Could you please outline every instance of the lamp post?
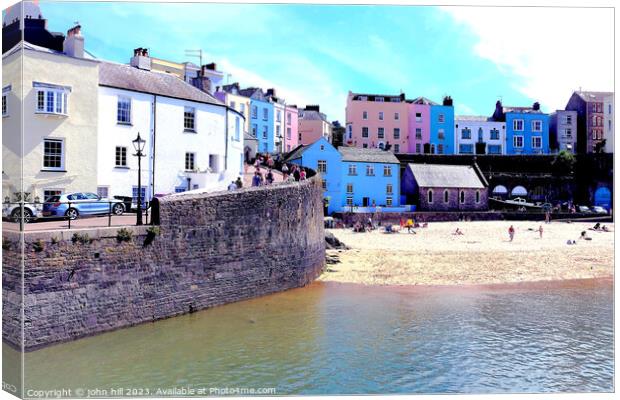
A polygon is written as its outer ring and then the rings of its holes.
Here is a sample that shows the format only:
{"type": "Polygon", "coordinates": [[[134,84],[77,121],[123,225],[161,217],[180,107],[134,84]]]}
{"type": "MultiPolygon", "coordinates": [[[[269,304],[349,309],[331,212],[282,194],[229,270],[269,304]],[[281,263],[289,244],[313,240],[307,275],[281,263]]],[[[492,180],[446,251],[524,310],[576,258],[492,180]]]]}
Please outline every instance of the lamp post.
{"type": "Polygon", "coordinates": [[[134,155],[138,157],[138,183],[137,206],[137,218],[136,225],[143,225],[142,215],[142,211],[141,180],[141,158],[144,156],[143,151],[145,145],[145,141],[140,136],[139,131],[137,137],[132,143],[136,152],[134,155]]]}

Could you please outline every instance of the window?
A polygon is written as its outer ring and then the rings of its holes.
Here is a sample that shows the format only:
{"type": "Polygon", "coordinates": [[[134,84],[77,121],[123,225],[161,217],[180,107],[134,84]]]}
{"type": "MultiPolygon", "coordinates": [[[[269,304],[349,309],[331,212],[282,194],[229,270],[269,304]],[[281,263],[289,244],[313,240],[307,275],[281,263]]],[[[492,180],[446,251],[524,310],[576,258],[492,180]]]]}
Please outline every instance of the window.
{"type": "Polygon", "coordinates": [[[444,190],[444,203],[449,203],[449,192],[448,190],[444,190]]]}
{"type": "Polygon", "coordinates": [[[612,128],[611,121],[609,118],[608,123],[608,130],[611,130],[612,128]]]}
{"type": "Polygon", "coordinates": [[[291,121],[292,117],[290,112],[288,112],[287,115],[287,125],[291,125],[291,121]]]}
{"type": "Polygon", "coordinates": [[[46,113],[63,115],[67,115],[68,89],[59,87],[55,88],[46,87],[42,88],[39,86],[43,84],[35,84],[35,87],[38,87],[37,92],[37,106],[36,111],[40,113],[46,113]]]}
{"type": "Polygon", "coordinates": [[[488,145],[487,150],[488,150],[488,154],[501,154],[501,146],[499,145],[488,145]]]}
{"type": "Polygon", "coordinates": [[[117,100],[117,123],[122,124],[131,124],[131,98],[119,96],[117,100]]]}
{"type": "Polygon", "coordinates": [[[374,166],[370,164],[367,164],[366,167],[366,175],[369,176],[374,176],[374,166]]]}
{"type": "Polygon", "coordinates": [[[473,144],[459,144],[459,154],[473,154],[473,144]]]}
{"type": "Polygon", "coordinates": [[[393,185],[391,184],[387,184],[386,187],[386,194],[388,195],[392,195],[393,193],[393,185]]]}
{"type": "Polygon", "coordinates": [[[245,103],[240,103],[240,111],[245,117],[245,103]]]}
{"type": "Polygon", "coordinates": [[[538,149],[542,148],[542,137],[538,136],[533,136],[532,139],[532,148],[538,149]]]}
{"type": "Polygon", "coordinates": [[[433,203],[433,193],[432,189],[429,189],[427,193],[427,197],[428,201],[429,204],[433,203]]]}
{"type": "Polygon", "coordinates": [[[209,157],[209,169],[213,172],[218,173],[216,172],[220,172],[220,167],[219,169],[220,164],[219,160],[220,158],[221,157],[216,154],[210,154],[209,157]]]}
{"type": "Polygon", "coordinates": [[[476,204],[480,203],[481,198],[480,196],[480,192],[481,191],[477,190],[475,196],[475,202],[476,204]]]}
{"type": "MultiPolygon", "coordinates": [[[[53,196],[57,196],[62,194],[62,190],[60,189],[44,189],[43,192],[43,199],[45,202],[46,200],[53,196]]],[[[106,191],[106,195],[101,197],[107,197],[107,193],[106,191]]],[[[99,187],[98,189],[98,195],[99,193],[99,187]]],[[[107,187],[104,188],[107,189],[107,187]]]]}
{"type": "Polygon", "coordinates": [[[368,144],[367,143],[363,143],[362,148],[368,148],[368,144]]]}
{"type": "Polygon", "coordinates": [[[518,148],[522,148],[523,146],[523,136],[514,136],[513,139],[513,147],[518,148]]]}
{"type": "Polygon", "coordinates": [[[384,168],[383,176],[388,177],[392,176],[392,170],[391,166],[385,164],[383,170],[384,168]]]}
{"type": "Polygon", "coordinates": [[[367,120],[368,118],[368,113],[367,111],[363,111],[362,114],[362,116],[363,120],[367,120]]]}
{"type": "Polygon", "coordinates": [[[351,183],[347,183],[346,190],[347,190],[347,194],[352,194],[354,193],[353,184],[351,183]]]}
{"type": "Polygon", "coordinates": [[[233,101],[230,102],[230,107],[233,109],[235,109],[236,105],[237,104],[233,101]]]}
{"type": "Polygon", "coordinates": [[[353,207],[353,197],[351,196],[347,196],[346,201],[347,206],[352,207],[353,207]]]}
{"type": "Polygon", "coordinates": [[[379,139],[383,139],[384,137],[384,129],[383,127],[379,127],[378,130],[378,137],[379,139]]]}
{"type": "Polygon", "coordinates": [[[416,122],[421,122],[422,120],[422,114],[420,112],[416,112],[415,116],[416,122]]]}
{"type": "MultiPolygon", "coordinates": [[[[177,186],[179,187],[175,187],[175,193],[181,193],[186,191],[187,189],[187,187],[185,186],[177,186]]],[[[135,200],[136,198],[134,197],[134,201],[137,201],[135,200]]]]}
{"type": "Polygon", "coordinates": [[[438,138],[439,140],[443,140],[445,137],[445,133],[443,128],[439,129],[438,130],[438,138]]]}
{"type": "Polygon", "coordinates": [[[394,144],[394,153],[400,153],[400,145],[398,144],[394,144]]]}
{"type": "Polygon", "coordinates": [[[483,129],[480,127],[478,130],[478,142],[483,142],[483,129]]]}
{"type": "Polygon", "coordinates": [[[190,131],[194,132],[195,130],[195,108],[191,107],[185,107],[184,114],[184,130],[186,131],[190,131]]]}
{"type": "Polygon", "coordinates": [[[400,128],[394,128],[393,135],[394,133],[394,139],[400,139],[400,128]]]}
{"type": "Polygon", "coordinates": [[[471,130],[468,128],[463,128],[461,132],[461,138],[464,139],[471,139],[471,130]]]}
{"type": "Polygon", "coordinates": [[[437,147],[437,154],[443,154],[444,152],[444,145],[442,144],[438,144],[437,147]]]}
{"type": "Polygon", "coordinates": [[[324,151],[325,147],[324,145],[321,145],[320,148],[321,151],[324,151]]]}
{"type": "Polygon", "coordinates": [[[268,110],[267,108],[263,108],[263,120],[268,120],[268,110]]]}
{"type": "Polygon", "coordinates": [[[240,141],[240,132],[241,128],[240,124],[240,119],[241,118],[237,117],[235,119],[235,135],[234,137],[236,141],[240,141]]]}
{"type": "Polygon", "coordinates": [[[379,120],[384,120],[384,114],[383,112],[379,112],[378,115],[379,120]]]}
{"type": "Polygon", "coordinates": [[[286,132],[287,130],[287,139],[291,139],[292,132],[290,127],[287,127],[286,132]]]}
{"type": "Polygon", "coordinates": [[[566,115],[566,124],[572,124],[572,116],[570,115],[566,115]]]}
{"type": "Polygon", "coordinates": [[[263,130],[262,135],[264,139],[267,139],[268,135],[268,131],[267,126],[262,126],[263,130]]]}
{"type": "Polygon", "coordinates": [[[611,104],[608,104],[608,113],[611,114],[611,104]]]}
{"type": "Polygon", "coordinates": [[[356,165],[354,164],[350,164],[348,168],[348,175],[357,175],[356,165]]]}
{"type": "Polygon", "coordinates": [[[461,204],[465,203],[465,192],[461,190],[460,193],[460,202],[461,204]]]}
{"type": "Polygon", "coordinates": [[[185,170],[190,171],[196,170],[195,169],[195,153],[190,152],[186,152],[185,155],[185,170]]]}
{"type": "Polygon", "coordinates": [[[254,119],[258,118],[257,117],[257,107],[256,105],[252,105],[251,108],[251,117],[254,119]]]}
{"type": "Polygon", "coordinates": [[[513,120],[513,130],[516,131],[523,131],[524,127],[524,121],[521,119],[517,119],[513,120]]]}
{"type": "Polygon", "coordinates": [[[420,143],[416,143],[415,150],[415,152],[419,154],[420,152],[421,154],[421,145],[420,143]]]}
{"type": "Polygon", "coordinates": [[[359,100],[362,101],[366,101],[368,100],[367,96],[359,96],[359,100]]]}
{"type": "Polygon", "coordinates": [[[276,114],[276,120],[277,122],[281,122],[281,112],[279,109],[276,114]]]}
{"type": "Polygon", "coordinates": [[[542,121],[540,120],[532,120],[531,123],[532,131],[535,132],[542,132],[542,121]]]}
{"type": "Polygon", "coordinates": [[[493,140],[499,140],[499,130],[495,129],[497,128],[492,128],[490,132],[490,139],[493,140]]]}
{"type": "Polygon", "coordinates": [[[375,100],[375,102],[384,102],[384,97],[376,97],[375,100]]]}
{"type": "Polygon", "coordinates": [[[279,138],[281,137],[280,132],[280,125],[276,125],[276,137],[279,138]]]}
{"type": "Polygon", "coordinates": [[[318,164],[317,169],[319,173],[327,173],[327,161],[325,160],[318,160],[318,164]]]}
{"type": "Polygon", "coordinates": [[[445,118],[444,114],[439,114],[438,117],[438,121],[439,123],[443,123],[445,122],[445,118]]]}
{"type": "Polygon", "coordinates": [[[256,124],[252,124],[252,135],[255,137],[257,137],[257,126],[256,124]]]}
{"type": "Polygon", "coordinates": [[[268,145],[267,143],[263,143],[263,152],[266,152],[264,153],[268,152],[268,145]]]}
{"type": "MultiPolygon", "coordinates": [[[[137,204],[138,200],[138,187],[133,185],[132,190],[132,202],[137,204]]],[[[142,206],[146,205],[145,204],[146,196],[146,187],[141,186],[140,195],[142,206]]],[[[185,191],[186,188],[185,188],[181,191],[185,191]]]]}
{"type": "Polygon", "coordinates": [[[393,205],[393,201],[392,197],[386,197],[386,205],[387,207],[391,207],[393,205]]]}
{"type": "Polygon", "coordinates": [[[565,128],[565,137],[568,138],[572,138],[572,129],[570,128],[565,128]]]}
{"type": "Polygon", "coordinates": [[[116,146],[115,151],[115,166],[118,167],[127,167],[127,147],[116,146]]]}
{"type": "Polygon", "coordinates": [[[415,133],[415,138],[418,139],[422,139],[422,129],[420,128],[416,128],[415,133]]]}
{"type": "Polygon", "coordinates": [[[2,115],[3,117],[7,116],[7,95],[3,93],[2,98],[2,115]]]}
{"type": "Polygon", "coordinates": [[[362,127],[362,137],[364,138],[368,138],[369,134],[369,128],[367,127],[362,127]]]}
{"type": "Polygon", "coordinates": [[[64,170],[64,146],[63,140],[55,139],[44,139],[43,166],[44,169],[49,170],[64,170]]]}
{"type": "Polygon", "coordinates": [[[327,190],[327,181],[323,179],[322,182],[322,186],[323,190],[327,190]]]}
{"type": "Polygon", "coordinates": [[[400,120],[400,115],[397,111],[394,115],[394,119],[396,120],[400,120]]]}
{"type": "Polygon", "coordinates": [[[108,198],[109,194],[109,188],[106,186],[101,186],[97,187],[97,195],[102,198],[108,198]]]}

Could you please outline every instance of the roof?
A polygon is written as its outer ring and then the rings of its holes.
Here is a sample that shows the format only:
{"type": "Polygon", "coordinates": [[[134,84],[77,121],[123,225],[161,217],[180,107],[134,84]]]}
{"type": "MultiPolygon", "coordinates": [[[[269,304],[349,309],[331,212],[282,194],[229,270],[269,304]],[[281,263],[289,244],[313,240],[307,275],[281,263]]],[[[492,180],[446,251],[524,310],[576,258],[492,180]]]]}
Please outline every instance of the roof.
{"type": "Polygon", "coordinates": [[[342,155],[342,161],[356,161],[360,162],[383,163],[394,163],[399,164],[399,161],[392,152],[379,149],[350,147],[340,146],[337,151],[342,155]]]}
{"type": "Polygon", "coordinates": [[[507,106],[503,106],[502,110],[504,114],[507,113],[529,113],[542,114],[543,112],[539,109],[540,110],[535,110],[531,107],[525,107],[507,106]]]}
{"type": "Polygon", "coordinates": [[[430,105],[439,105],[439,104],[425,97],[420,96],[412,100],[408,100],[409,103],[417,104],[430,105]]]}
{"type": "Polygon", "coordinates": [[[298,145],[298,146],[291,151],[291,152],[286,155],[285,160],[294,160],[300,158],[303,154],[306,151],[312,146],[310,145],[298,145]]]}
{"type": "Polygon", "coordinates": [[[182,99],[198,102],[219,105],[223,105],[223,103],[208,93],[204,92],[173,75],[157,72],[143,70],[129,65],[106,62],[101,62],[99,68],[99,85],[112,87],[182,99]]]}
{"type": "Polygon", "coordinates": [[[407,168],[411,171],[419,187],[464,188],[484,189],[485,187],[473,166],[463,165],[418,164],[408,164],[407,168]]]}
{"type": "Polygon", "coordinates": [[[248,132],[244,132],[244,140],[247,141],[249,140],[258,141],[258,139],[250,133],[248,132]]]}
{"type": "Polygon", "coordinates": [[[454,117],[455,121],[464,121],[483,122],[490,121],[490,118],[486,116],[474,116],[462,115],[458,115],[454,117]]]}
{"type": "MultiPolygon", "coordinates": [[[[394,95],[386,94],[378,94],[356,93],[352,93],[351,91],[350,95],[352,100],[356,101],[360,101],[362,99],[359,97],[366,97],[366,101],[375,101],[376,97],[381,97],[385,99],[389,99],[396,98],[401,102],[405,102],[405,97],[404,93],[394,95]]],[[[385,102],[389,102],[391,101],[387,101],[385,102]]]]}
{"type": "Polygon", "coordinates": [[[613,95],[613,92],[604,92],[585,91],[575,92],[575,93],[585,101],[588,102],[602,102],[604,101],[606,97],[613,95]]]}
{"type": "Polygon", "coordinates": [[[318,120],[327,121],[327,118],[325,114],[312,110],[300,110],[299,115],[300,115],[299,119],[302,120],[318,120]]]}

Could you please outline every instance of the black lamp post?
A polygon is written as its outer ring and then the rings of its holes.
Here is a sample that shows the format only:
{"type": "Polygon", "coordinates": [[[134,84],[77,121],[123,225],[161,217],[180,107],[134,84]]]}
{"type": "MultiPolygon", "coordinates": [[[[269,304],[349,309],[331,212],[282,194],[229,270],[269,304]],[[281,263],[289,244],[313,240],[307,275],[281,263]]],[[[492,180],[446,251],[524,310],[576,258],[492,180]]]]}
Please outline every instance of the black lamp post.
{"type": "Polygon", "coordinates": [[[136,152],[134,155],[138,157],[138,183],[137,206],[137,218],[136,225],[143,225],[142,214],[141,178],[141,158],[144,156],[143,151],[145,145],[145,141],[140,136],[139,131],[137,137],[132,143],[136,152]]]}

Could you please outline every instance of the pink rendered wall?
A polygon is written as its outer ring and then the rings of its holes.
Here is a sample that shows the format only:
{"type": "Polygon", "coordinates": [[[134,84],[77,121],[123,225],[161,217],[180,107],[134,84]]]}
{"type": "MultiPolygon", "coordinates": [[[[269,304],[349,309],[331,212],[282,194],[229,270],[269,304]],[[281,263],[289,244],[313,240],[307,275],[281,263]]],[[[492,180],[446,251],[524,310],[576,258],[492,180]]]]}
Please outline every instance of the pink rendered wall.
{"type": "Polygon", "coordinates": [[[320,120],[303,120],[303,119],[299,121],[299,133],[301,136],[301,140],[300,144],[306,145],[314,142],[319,139],[323,136],[323,126],[324,122],[320,120]]]}
{"type": "Polygon", "coordinates": [[[285,151],[290,151],[299,145],[298,136],[298,109],[291,107],[286,107],[286,124],[284,128],[285,139],[284,140],[285,151]],[[288,132],[288,128],[292,129],[291,130],[291,135],[289,139],[288,132]]]}
{"type": "Polygon", "coordinates": [[[377,148],[380,142],[386,143],[388,142],[393,145],[398,144],[400,148],[400,153],[408,152],[408,116],[407,118],[408,104],[405,102],[397,102],[353,101],[350,96],[347,101],[346,114],[347,124],[350,124],[352,128],[352,136],[350,140],[346,135],[345,142],[346,145],[362,148],[364,143],[370,148],[377,148]],[[368,138],[362,138],[362,127],[369,127],[369,132],[368,138]],[[384,127],[384,139],[378,139],[378,127],[384,127]],[[394,128],[400,128],[400,139],[395,139],[393,134],[394,128]],[[368,111],[368,120],[363,120],[363,111],[368,111]],[[384,111],[384,120],[379,120],[379,112],[384,111]],[[399,113],[399,120],[395,120],[394,113],[399,113]]]}
{"type": "Polygon", "coordinates": [[[430,143],[430,105],[416,104],[410,103],[412,104],[408,104],[409,108],[408,116],[409,124],[409,130],[408,134],[409,138],[408,149],[408,153],[416,153],[416,143],[420,143],[420,152],[424,152],[424,143],[430,143]],[[416,128],[422,128],[422,139],[416,139],[416,128]],[[422,113],[422,118],[420,122],[416,122],[416,113],[422,113]]]}

